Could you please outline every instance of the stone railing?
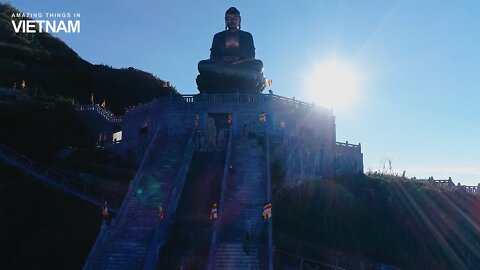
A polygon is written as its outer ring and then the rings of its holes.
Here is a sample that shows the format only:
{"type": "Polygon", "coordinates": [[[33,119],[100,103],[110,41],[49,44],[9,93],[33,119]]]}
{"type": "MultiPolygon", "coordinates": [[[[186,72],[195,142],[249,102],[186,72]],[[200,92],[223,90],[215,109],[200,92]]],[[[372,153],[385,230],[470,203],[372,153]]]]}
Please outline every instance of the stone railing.
{"type": "Polygon", "coordinates": [[[183,102],[192,103],[192,102],[199,103],[220,103],[224,104],[229,103],[245,103],[260,102],[264,102],[268,101],[268,95],[258,94],[200,94],[198,95],[182,95],[183,102]]]}
{"type": "Polygon", "coordinates": [[[134,109],[138,109],[151,106],[157,103],[166,101],[179,102],[194,103],[192,102],[215,103],[240,103],[259,102],[263,102],[272,101],[277,103],[295,105],[302,107],[307,107],[312,108],[316,107],[316,105],[309,103],[276,95],[272,94],[187,94],[183,95],[171,95],[145,103],[129,109],[130,110],[134,109]]]}
{"type": "Polygon", "coordinates": [[[352,148],[361,148],[361,144],[359,143],[358,145],[354,144],[352,144],[348,143],[348,141],[344,143],[342,142],[336,142],[336,145],[339,146],[347,147],[352,148]]]}
{"type": "Polygon", "coordinates": [[[146,103],[139,103],[138,105],[125,108],[125,113],[129,113],[142,111],[147,109],[152,108],[156,106],[161,103],[165,103],[165,102],[169,101],[169,97],[163,97],[159,99],[153,99],[153,100],[146,103]]]}
{"type": "Polygon", "coordinates": [[[444,187],[455,187],[455,185],[450,177],[449,179],[439,180],[429,179],[429,181],[431,181],[436,185],[444,187]]]}
{"type": "Polygon", "coordinates": [[[459,184],[455,185],[452,178],[446,179],[442,179],[436,180],[432,178],[434,177],[424,178],[419,178],[413,177],[411,178],[400,178],[407,181],[412,181],[416,182],[421,183],[429,182],[435,186],[439,187],[453,190],[454,189],[459,189],[471,194],[480,196],[480,183],[476,186],[464,185],[459,184]]]}
{"type": "MultiPolygon", "coordinates": [[[[269,138],[268,129],[265,133],[266,155],[266,171],[267,181],[266,185],[267,191],[267,202],[271,202],[272,198],[271,197],[271,179],[270,156],[270,142],[269,138]]],[[[273,234],[272,219],[268,219],[267,236],[267,252],[268,270],[273,270],[274,268],[273,249],[274,251],[273,234]]]]}
{"type": "Polygon", "coordinates": [[[270,96],[274,102],[284,104],[291,105],[295,105],[301,107],[312,108],[316,108],[317,106],[311,103],[304,102],[294,99],[292,99],[276,95],[272,94],[268,94],[268,96],[270,96]]]}
{"type": "Polygon", "coordinates": [[[460,186],[468,193],[470,193],[476,195],[480,195],[479,193],[480,189],[479,186],[468,186],[464,185],[466,186],[460,186]]]}
{"type": "Polygon", "coordinates": [[[108,121],[114,123],[121,123],[122,121],[122,117],[118,116],[116,116],[111,112],[107,110],[102,108],[99,104],[88,104],[84,105],[76,105],[75,110],[78,111],[93,111],[97,112],[104,118],[108,121]]]}
{"type": "Polygon", "coordinates": [[[152,146],[155,143],[156,139],[159,135],[159,130],[157,129],[152,140],[150,142],[145,153],[138,169],[134,177],[129,185],[129,189],[122,202],[117,214],[116,218],[109,227],[102,225],[101,230],[90,252],[82,269],[84,270],[88,270],[93,267],[93,263],[99,255],[101,248],[107,240],[110,235],[114,234],[116,230],[119,226],[121,220],[125,217],[129,202],[135,197],[135,184],[138,180],[141,174],[143,173],[146,161],[150,158],[152,146]]]}
{"type": "Polygon", "coordinates": [[[75,178],[69,178],[51,169],[37,163],[29,159],[6,146],[0,144],[0,157],[9,163],[40,180],[44,183],[48,184],[60,190],[71,194],[81,199],[98,206],[102,206],[105,200],[109,203],[109,209],[113,212],[117,212],[122,200],[121,198],[110,194],[108,189],[95,187],[75,178]]]}
{"type": "Polygon", "coordinates": [[[30,96],[30,92],[31,90],[27,88],[21,89],[14,89],[10,88],[0,87],[0,94],[16,97],[14,98],[18,99],[22,99],[29,98],[30,96]]]}
{"type": "Polygon", "coordinates": [[[269,101],[281,104],[294,105],[299,107],[312,108],[317,107],[313,104],[272,94],[200,94],[196,95],[190,94],[188,95],[182,95],[183,101],[189,103],[195,102],[212,103],[242,103],[263,102],[267,102],[269,101]]]}
{"type": "Polygon", "coordinates": [[[194,141],[194,135],[193,132],[187,143],[187,145],[182,156],[183,156],[182,162],[179,168],[174,187],[172,191],[171,197],[169,200],[169,206],[166,211],[164,221],[161,225],[156,228],[151,242],[146,255],[143,267],[144,270],[157,269],[160,248],[166,243],[167,237],[173,226],[173,219],[178,207],[185,183],[195,148],[194,141]]]}
{"type": "Polygon", "coordinates": [[[7,95],[15,96],[22,93],[21,91],[14,89],[2,87],[0,87],[0,93],[7,95]]]}
{"type": "MultiPolygon", "coordinates": [[[[230,163],[232,148],[233,134],[233,130],[230,130],[228,139],[224,165],[222,179],[221,184],[221,188],[219,204],[220,208],[219,209],[219,213],[223,213],[223,208],[225,199],[225,195],[227,190],[228,170],[228,165],[230,163]]],[[[210,244],[208,257],[207,270],[214,270],[214,265],[215,253],[217,242],[217,237],[219,229],[221,225],[220,223],[220,219],[216,219],[213,223],[213,225],[210,244]]]]}
{"type": "Polygon", "coordinates": [[[125,109],[125,113],[132,113],[137,112],[154,107],[161,103],[169,102],[174,103],[184,103],[188,104],[197,103],[223,104],[240,103],[259,103],[272,102],[272,103],[290,106],[294,106],[297,108],[309,109],[318,108],[322,108],[310,103],[309,103],[272,94],[196,94],[174,95],[173,94],[161,98],[152,100],[152,101],[134,106],[128,107],[125,109]]]}

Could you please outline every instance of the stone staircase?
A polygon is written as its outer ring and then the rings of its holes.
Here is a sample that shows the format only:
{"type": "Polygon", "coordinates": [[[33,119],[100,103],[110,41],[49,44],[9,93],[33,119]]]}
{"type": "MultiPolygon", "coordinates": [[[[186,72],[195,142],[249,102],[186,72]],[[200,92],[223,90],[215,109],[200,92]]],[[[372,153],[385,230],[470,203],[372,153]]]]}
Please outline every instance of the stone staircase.
{"type": "Polygon", "coordinates": [[[151,144],[149,151],[130,188],[117,218],[103,233],[103,237],[99,237],[83,269],[142,269],[146,255],[152,243],[155,231],[159,224],[158,209],[159,205],[162,201],[165,209],[167,209],[170,197],[181,164],[188,138],[157,137],[151,144]]]}
{"type": "Polygon", "coordinates": [[[0,144],[0,159],[22,171],[32,176],[36,179],[44,183],[54,187],[64,192],[68,193],[81,199],[101,207],[106,199],[109,203],[109,211],[117,213],[123,198],[117,194],[122,193],[118,191],[123,188],[114,182],[104,182],[103,185],[95,184],[87,182],[78,177],[67,177],[50,168],[44,166],[31,160],[5,145],[0,144]],[[113,192],[112,193],[116,188],[117,192],[113,192]]]}
{"type": "Polygon", "coordinates": [[[267,195],[266,184],[266,164],[265,149],[258,146],[256,139],[249,140],[244,137],[240,138],[236,138],[233,142],[232,149],[231,163],[234,167],[233,171],[229,176],[226,184],[227,186],[224,201],[224,207],[220,206],[220,218],[212,269],[267,269],[268,254],[267,253],[267,223],[262,216],[263,207],[266,202],[267,195]],[[249,252],[247,255],[243,248],[245,235],[248,230],[249,236],[249,252]]]}
{"type": "Polygon", "coordinates": [[[193,156],[181,198],[177,209],[177,213],[174,218],[171,233],[166,244],[162,249],[159,266],[156,269],[179,269],[181,268],[194,270],[197,269],[205,270],[207,261],[212,229],[212,222],[209,218],[210,208],[213,202],[218,202],[219,192],[225,164],[225,150],[221,151],[203,152],[196,152],[193,156]]]}

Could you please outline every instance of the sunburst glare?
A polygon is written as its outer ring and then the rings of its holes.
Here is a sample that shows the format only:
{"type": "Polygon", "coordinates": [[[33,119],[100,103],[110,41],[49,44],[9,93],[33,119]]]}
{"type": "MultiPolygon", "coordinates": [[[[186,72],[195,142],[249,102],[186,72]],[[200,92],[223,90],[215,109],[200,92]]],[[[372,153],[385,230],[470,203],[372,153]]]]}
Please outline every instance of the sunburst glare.
{"type": "Polygon", "coordinates": [[[337,108],[342,108],[349,107],[358,94],[361,78],[359,74],[353,67],[343,63],[338,62],[336,59],[332,59],[319,63],[315,63],[315,64],[310,72],[306,74],[305,82],[306,96],[315,103],[322,106],[337,108]]]}

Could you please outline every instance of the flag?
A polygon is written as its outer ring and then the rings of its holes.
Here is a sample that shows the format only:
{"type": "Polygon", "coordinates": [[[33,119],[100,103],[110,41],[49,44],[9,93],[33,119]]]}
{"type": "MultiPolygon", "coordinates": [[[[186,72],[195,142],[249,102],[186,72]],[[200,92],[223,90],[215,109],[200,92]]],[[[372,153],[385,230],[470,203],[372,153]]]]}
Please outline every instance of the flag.
{"type": "Polygon", "coordinates": [[[160,204],[159,209],[159,219],[162,220],[164,219],[164,211],[163,206],[164,205],[160,204]]]}
{"type": "Polygon", "coordinates": [[[24,88],[26,87],[26,83],[25,80],[22,80],[21,87],[24,88]]]}
{"type": "Polygon", "coordinates": [[[108,205],[106,200],[105,200],[103,205],[102,208],[102,216],[105,218],[109,216],[108,205]]]}
{"type": "Polygon", "coordinates": [[[263,112],[259,114],[259,121],[262,123],[266,122],[266,114],[267,113],[263,112]]]}
{"type": "Polygon", "coordinates": [[[218,217],[218,212],[217,205],[215,202],[212,206],[212,207],[210,215],[210,220],[216,220],[218,217]]]}
{"type": "Polygon", "coordinates": [[[100,106],[101,106],[104,110],[106,106],[106,102],[104,99],[100,106]]]}
{"type": "Polygon", "coordinates": [[[273,83],[272,80],[266,80],[265,83],[266,86],[272,86],[273,83]]]}
{"type": "Polygon", "coordinates": [[[263,214],[262,214],[264,218],[264,219],[271,218],[272,209],[272,205],[271,202],[268,202],[264,205],[263,210],[263,214]]]}

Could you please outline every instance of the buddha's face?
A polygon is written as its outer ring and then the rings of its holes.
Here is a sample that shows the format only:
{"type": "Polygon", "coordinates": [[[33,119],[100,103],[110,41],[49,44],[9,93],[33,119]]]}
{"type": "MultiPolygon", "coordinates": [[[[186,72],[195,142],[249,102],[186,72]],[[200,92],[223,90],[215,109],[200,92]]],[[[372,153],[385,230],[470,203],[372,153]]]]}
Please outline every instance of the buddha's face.
{"type": "Polygon", "coordinates": [[[226,25],[229,30],[237,30],[239,29],[240,21],[240,16],[236,14],[227,14],[225,18],[226,25]]]}

